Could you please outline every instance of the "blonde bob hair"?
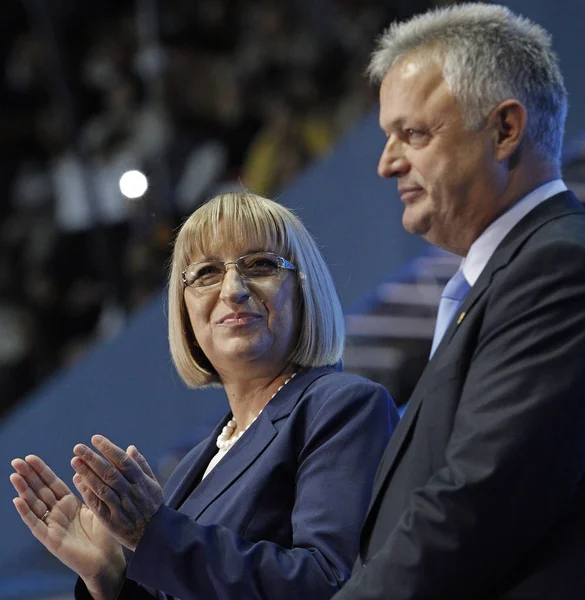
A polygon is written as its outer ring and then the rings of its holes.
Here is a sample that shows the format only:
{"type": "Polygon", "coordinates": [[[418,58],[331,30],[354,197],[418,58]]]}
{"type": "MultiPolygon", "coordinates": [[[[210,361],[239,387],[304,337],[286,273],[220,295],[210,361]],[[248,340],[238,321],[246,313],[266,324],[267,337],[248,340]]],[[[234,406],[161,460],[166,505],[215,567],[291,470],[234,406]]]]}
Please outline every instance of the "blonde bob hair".
{"type": "Polygon", "coordinates": [[[169,284],[168,309],[170,350],[175,367],[187,386],[197,388],[221,383],[217,373],[198,345],[191,326],[184,299],[185,288],[181,275],[194,258],[204,256],[221,240],[241,240],[243,244],[268,250],[281,255],[295,265],[296,269],[292,274],[297,277],[299,293],[299,338],[288,361],[300,367],[316,367],[337,364],[343,352],[345,335],[342,309],[330,273],[314,239],[301,222],[290,210],[275,202],[257,195],[243,192],[218,195],[201,206],[185,221],[175,241],[169,284]]]}

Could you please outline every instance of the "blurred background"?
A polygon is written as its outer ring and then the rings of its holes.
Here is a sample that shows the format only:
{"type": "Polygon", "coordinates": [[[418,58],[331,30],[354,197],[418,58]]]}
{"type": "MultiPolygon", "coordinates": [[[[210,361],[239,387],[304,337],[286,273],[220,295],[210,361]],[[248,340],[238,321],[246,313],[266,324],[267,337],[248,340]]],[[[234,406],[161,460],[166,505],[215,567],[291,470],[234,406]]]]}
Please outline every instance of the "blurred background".
{"type": "MultiPolygon", "coordinates": [[[[51,597],[71,598],[72,577],[48,556],[20,522],[12,506],[9,460],[33,452],[45,457],[68,482],[71,446],[99,430],[122,444],[136,443],[153,462],[162,481],[185,451],[204,436],[227,408],[219,391],[186,391],[171,368],[166,339],[164,293],[168,263],[176,228],[202,201],[222,191],[245,189],[280,200],[295,210],[315,235],[331,267],[347,316],[348,342],[344,368],[361,373],[386,385],[399,405],[404,403],[427,360],[440,291],[459,263],[457,258],[433,249],[402,231],[396,185],[376,179],[376,163],[384,139],[377,129],[376,94],[363,75],[375,37],[391,22],[451,1],[420,0],[3,0],[0,9],[0,376],[0,532],[0,600],[51,597]]],[[[579,0],[558,1],[554,12],[545,0],[504,2],[552,31],[571,98],[564,177],[577,194],[585,198],[585,120],[579,108],[585,98],[582,76],[584,8],[579,0]]]]}
{"type": "MultiPolygon", "coordinates": [[[[72,365],[98,339],[113,336],[127,317],[162,286],[175,227],[203,201],[221,190],[246,188],[270,197],[280,193],[300,171],[325,153],[372,105],[375,96],[362,77],[373,37],[391,20],[410,15],[418,2],[228,0],[83,0],[8,0],[0,8],[2,54],[0,137],[3,159],[0,166],[0,319],[1,411],[5,411],[57,369],[72,365]]],[[[430,3],[418,1],[421,10],[430,3]]]]}

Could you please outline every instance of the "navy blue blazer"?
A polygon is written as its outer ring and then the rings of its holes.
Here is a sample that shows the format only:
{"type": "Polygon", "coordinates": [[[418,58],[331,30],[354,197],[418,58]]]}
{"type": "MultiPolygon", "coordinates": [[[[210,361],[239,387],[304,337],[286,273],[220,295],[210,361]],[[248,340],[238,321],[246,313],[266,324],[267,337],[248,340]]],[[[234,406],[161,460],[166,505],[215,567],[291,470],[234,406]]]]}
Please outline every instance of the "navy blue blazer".
{"type": "MultiPolygon", "coordinates": [[[[127,568],[127,579],[119,597],[126,600],[168,595],[181,600],[329,599],[349,577],[358,550],[360,529],[369,503],[376,469],[399,416],[385,388],[360,377],[326,367],[301,371],[265,408],[256,421],[203,481],[202,475],[217,450],[215,439],[229,417],[223,419],[212,434],[189,453],[176,468],[165,487],[166,501],[150,522],[127,568]]],[[[76,596],[80,598],[85,587],[78,581],[76,596]]]]}

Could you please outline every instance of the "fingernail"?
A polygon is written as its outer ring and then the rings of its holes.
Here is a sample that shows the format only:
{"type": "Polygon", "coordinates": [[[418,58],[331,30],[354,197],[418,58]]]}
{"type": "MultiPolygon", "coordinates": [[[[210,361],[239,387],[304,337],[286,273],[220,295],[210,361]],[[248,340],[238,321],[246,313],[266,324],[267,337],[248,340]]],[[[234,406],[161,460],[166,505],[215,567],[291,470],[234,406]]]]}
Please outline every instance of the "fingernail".
{"type": "Polygon", "coordinates": [[[87,453],[87,448],[83,445],[80,444],[75,447],[74,451],[77,455],[82,456],[86,455],[87,453]]]}
{"type": "Polygon", "coordinates": [[[97,444],[98,444],[102,443],[104,439],[101,435],[97,434],[92,437],[92,443],[97,444]]]}

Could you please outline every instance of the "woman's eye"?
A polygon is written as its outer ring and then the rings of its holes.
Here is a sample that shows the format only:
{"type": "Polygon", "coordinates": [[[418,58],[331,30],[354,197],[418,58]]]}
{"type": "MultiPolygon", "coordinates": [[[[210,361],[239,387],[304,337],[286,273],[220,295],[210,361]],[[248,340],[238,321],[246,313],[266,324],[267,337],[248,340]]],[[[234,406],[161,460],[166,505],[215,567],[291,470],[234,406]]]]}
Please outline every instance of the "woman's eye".
{"type": "Polygon", "coordinates": [[[249,266],[253,268],[272,268],[276,267],[275,263],[269,259],[265,258],[260,258],[262,259],[255,259],[249,266]]]}
{"type": "Polygon", "coordinates": [[[195,274],[196,279],[208,277],[211,277],[220,273],[220,269],[216,266],[212,265],[208,265],[199,269],[195,274]]]}
{"type": "Polygon", "coordinates": [[[269,275],[273,273],[277,270],[277,266],[274,262],[269,259],[257,259],[247,265],[246,270],[250,275],[254,276],[258,276],[269,275]]]}

